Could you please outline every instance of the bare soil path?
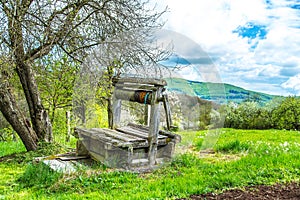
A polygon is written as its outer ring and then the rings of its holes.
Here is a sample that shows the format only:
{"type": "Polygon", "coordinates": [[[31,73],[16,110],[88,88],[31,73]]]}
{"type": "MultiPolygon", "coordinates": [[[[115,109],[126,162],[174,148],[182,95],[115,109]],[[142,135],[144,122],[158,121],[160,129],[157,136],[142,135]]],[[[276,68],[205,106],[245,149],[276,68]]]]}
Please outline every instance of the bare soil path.
{"type": "Polygon", "coordinates": [[[188,198],[185,199],[200,200],[200,199],[213,200],[276,200],[300,200],[300,183],[296,183],[292,182],[294,183],[284,184],[278,184],[271,186],[267,186],[263,185],[257,186],[246,187],[243,189],[234,189],[226,191],[220,194],[209,193],[205,194],[197,195],[192,195],[188,198]]]}

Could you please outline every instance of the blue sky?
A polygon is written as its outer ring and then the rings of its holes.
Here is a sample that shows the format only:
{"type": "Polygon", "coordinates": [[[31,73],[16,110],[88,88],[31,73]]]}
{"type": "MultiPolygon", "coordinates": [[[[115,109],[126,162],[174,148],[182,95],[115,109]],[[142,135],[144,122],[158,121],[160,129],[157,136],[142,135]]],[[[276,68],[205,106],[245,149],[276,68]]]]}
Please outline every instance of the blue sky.
{"type": "Polygon", "coordinates": [[[169,12],[163,17],[167,21],[164,28],[183,35],[189,42],[193,41],[197,45],[192,45],[188,52],[182,53],[181,49],[185,42],[179,42],[174,44],[175,54],[185,59],[183,65],[189,64],[182,72],[184,78],[188,78],[201,81],[206,80],[215,80],[208,78],[204,78],[203,73],[208,72],[210,69],[219,74],[216,82],[220,82],[232,84],[248,89],[278,95],[300,95],[300,1],[286,0],[187,0],[183,1],[175,0],[157,0],[159,6],[169,6],[169,12]],[[197,48],[198,51],[194,51],[193,47],[197,48]],[[200,48],[203,52],[198,54],[200,48]],[[207,60],[211,60],[209,66],[207,60]]]}

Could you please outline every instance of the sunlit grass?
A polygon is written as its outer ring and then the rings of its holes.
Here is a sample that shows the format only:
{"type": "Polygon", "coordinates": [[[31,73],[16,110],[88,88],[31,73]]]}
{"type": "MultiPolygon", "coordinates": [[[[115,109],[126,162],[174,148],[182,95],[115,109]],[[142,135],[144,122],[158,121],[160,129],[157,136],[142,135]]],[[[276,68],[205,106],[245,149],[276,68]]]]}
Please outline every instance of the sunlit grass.
{"type": "Polygon", "coordinates": [[[15,196],[17,193],[16,189],[18,185],[15,180],[16,180],[16,177],[20,176],[23,172],[23,170],[27,167],[19,165],[15,163],[14,164],[2,163],[0,161],[0,199],[6,199],[4,198],[5,196],[3,195],[9,194],[9,196],[15,196]]]}
{"type": "Polygon", "coordinates": [[[84,199],[88,198],[93,199],[171,199],[187,197],[191,194],[197,194],[209,192],[219,192],[227,189],[252,185],[282,183],[293,181],[300,182],[300,134],[296,131],[288,131],[268,130],[264,131],[250,130],[221,129],[221,134],[212,150],[215,157],[212,158],[200,156],[202,142],[206,139],[206,131],[192,132],[180,132],[182,139],[182,143],[177,146],[177,153],[172,162],[152,173],[144,174],[139,174],[128,172],[121,172],[104,168],[100,165],[86,171],[82,170],[74,174],[59,176],[54,178],[50,186],[44,183],[46,179],[35,179],[34,185],[24,186],[20,187],[23,183],[18,182],[19,177],[23,177],[23,181],[28,179],[28,170],[32,176],[40,170],[39,166],[30,165],[30,167],[23,163],[15,168],[13,163],[0,163],[0,170],[7,169],[3,170],[4,174],[0,175],[0,185],[5,192],[5,199],[16,199],[16,197],[23,197],[27,199],[84,199]],[[180,151],[185,148],[190,151],[180,151]],[[230,159],[234,157],[239,159],[230,159]]]}
{"type": "Polygon", "coordinates": [[[66,141],[66,135],[64,134],[56,134],[52,137],[54,137],[54,140],[55,142],[70,148],[76,148],[76,143],[77,139],[72,135],[70,137],[70,141],[66,141]]]}
{"type": "Polygon", "coordinates": [[[286,141],[293,142],[299,142],[300,133],[299,131],[279,130],[248,130],[228,129],[222,129],[222,133],[219,138],[220,142],[225,141],[231,140],[235,140],[237,139],[242,142],[246,142],[250,141],[256,143],[254,142],[264,141],[269,142],[274,144],[278,144],[286,141]]]}
{"type": "Polygon", "coordinates": [[[25,152],[26,150],[25,145],[24,147],[23,143],[19,140],[15,142],[14,141],[2,142],[0,142],[0,157],[7,155],[9,155],[15,153],[25,152]]]}

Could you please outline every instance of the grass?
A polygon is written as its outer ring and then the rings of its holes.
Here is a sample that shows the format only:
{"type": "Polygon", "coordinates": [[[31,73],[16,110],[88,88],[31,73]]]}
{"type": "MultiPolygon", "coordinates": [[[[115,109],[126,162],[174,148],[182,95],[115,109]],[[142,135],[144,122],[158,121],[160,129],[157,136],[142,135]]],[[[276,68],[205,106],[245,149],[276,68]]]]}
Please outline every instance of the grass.
{"type": "Polygon", "coordinates": [[[219,152],[230,153],[236,153],[248,151],[250,148],[250,144],[246,143],[239,142],[241,141],[239,140],[235,140],[231,141],[227,143],[221,145],[217,145],[215,149],[217,149],[215,150],[219,152]]]}
{"type": "Polygon", "coordinates": [[[16,142],[12,141],[6,142],[0,142],[0,157],[7,155],[9,155],[15,153],[25,152],[26,151],[25,147],[21,141],[19,140],[16,142]]]}
{"type": "MultiPolygon", "coordinates": [[[[105,168],[101,165],[71,174],[59,174],[39,165],[33,165],[28,161],[35,155],[20,153],[19,157],[24,156],[26,162],[21,162],[17,159],[9,162],[0,162],[0,199],[84,199],[89,198],[94,199],[171,199],[187,197],[191,194],[197,194],[209,192],[220,192],[227,189],[252,185],[282,183],[293,181],[300,182],[300,132],[294,131],[264,130],[266,131],[248,130],[222,129],[217,142],[213,147],[213,156],[207,156],[201,157],[199,153],[208,138],[207,131],[191,132],[181,132],[183,142],[177,147],[179,151],[171,163],[149,174],[139,174],[128,172],[123,172],[105,168]],[[239,159],[231,159],[233,157],[239,159]]],[[[0,152],[8,148],[7,145],[0,145],[0,152]]],[[[15,149],[16,153],[22,150],[15,149]]],[[[15,153],[11,150],[8,154],[15,153]]],[[[41,154],[48,151],[44,150],[41,154]]]]}
{"type": "Polygon", "coordinates": [[[26,168],[25,172],[17,180],[18,184],[19,182],[21,188],[39,187],[46,188],[44,187],[49,187],[56,182],[62,177],[62,173],[56,172],[52,170],[46,165],[42,163],[32,164],[31,162],[26,168]]]}

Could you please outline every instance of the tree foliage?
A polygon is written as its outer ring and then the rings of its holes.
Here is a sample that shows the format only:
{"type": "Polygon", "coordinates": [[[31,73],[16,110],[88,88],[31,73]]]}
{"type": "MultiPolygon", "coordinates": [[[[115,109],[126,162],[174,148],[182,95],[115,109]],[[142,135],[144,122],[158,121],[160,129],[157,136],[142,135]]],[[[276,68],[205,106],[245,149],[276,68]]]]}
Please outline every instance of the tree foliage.
{"type": "Polygon", "coordinates": [[[37,80],[41,94],[42,99],[44,103],[45,109],[49,112],[51,124],[55,120],[56,114],[57,109],[72,109],[72,100],[74,88],[74,84],[76,79],[76,74],[79,67],[77,63],[70,61],[66,55],[63,56],[58,59],[53,58],[53,56],[49,55],[35,66],[37,73],[37,80]]]}
{"type": "MultiPolygon", "coordinates": [[[[52,1],[44,0],[23,0],[9,1],[1,0],[0,3],[0,54],[1,60],[0,109],[4,116],[21,138],[27,150],[35,150],[38,146],[39,142],[52,142],[52,128],[48,113],[43,104],[35,76],[36,72],[34,67],[36,62],[43,58],[50,53],[57,55],[58,52],[64,52],[69,58],[80,62],[99,45],[112,44],[121,44],[129,47],[135,43],[129,43],[125,45],[122,40],[115,40],[115,36],[121,34],[125,36],[129,32],[140,33],[131,37],[143,36],[143,34],[149,33],[149,29],[160,27],[157,21],[163,12],[156,12],[152,9],[146,8],[147,2],[131,0],[57,0],[52,1]],[[9,83],[10,73],[15,70],[16,71],[24,93],[25,95],[30,118],[29,122],[24,108],[18,107],[15,95],[13,92],[14,86],[9,83]]],[[[128,51],[128,55],[133,55],[137,52],[146,52],[140,44],[134,53],[128,51]]],[[[147,58],[151,60],[151,55],[149,52],[147,58]]]]}
{"type": "Polygon", "coordinates": [[[290,96],[283,100],[281,104],[274,110],[272,114],[273,124],[274,128],[281,129],[295,130],[299,130],[300,126],[300,99],[296,97],[292,97],[290,96]]]}
{"type": "Polygon", "coordinates": [[[236,104],[230,103],[225,107],[226,113],[226,117],[224,127],[236,128],[243,129],[268,129],[273,128],[278,129],[299,130],[300,126],[300,121],[299,117],[300,111],[300,99],[296,97],[287,97],[282,100],[275,99],[268,104],[262,107],[256,102],[244,102],[238,105],[236,104]]]}

